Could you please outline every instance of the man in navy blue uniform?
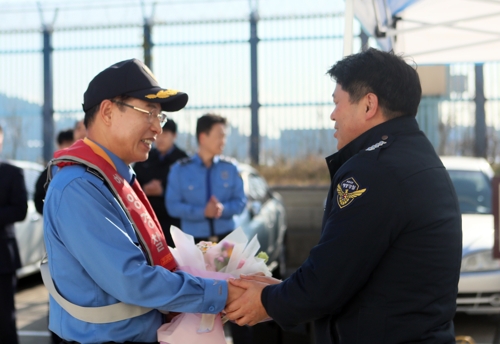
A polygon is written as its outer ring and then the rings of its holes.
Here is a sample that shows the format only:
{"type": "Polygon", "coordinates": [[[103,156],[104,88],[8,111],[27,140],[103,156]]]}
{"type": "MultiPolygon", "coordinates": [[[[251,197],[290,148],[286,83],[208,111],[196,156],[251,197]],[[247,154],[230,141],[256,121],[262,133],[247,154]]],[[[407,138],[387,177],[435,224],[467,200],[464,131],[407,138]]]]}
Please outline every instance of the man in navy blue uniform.
{"type": "Polygon", "coordinates": [[[241,325],[254,323],[270,315],[285,330],[301,323],[314,321],[317,343],[454,343],[454,317],[461,259],[461,218],[456,195],[448,174],[431,144],[419,128],[415,118],[421,96],[421,88],[417,72],[400,57],[390,53],[370,49],[364,52],[346,57],[327,72],[337,83],[333,96],[335,108],[330,117],[335,123],[338,152],[326,158],[332,181],[325,209],[320,240],[301,267],[284,282],[263,278],[237,280],[232,283],[248,289],[243,296],[226,307],[229,317],[241,325]]]}

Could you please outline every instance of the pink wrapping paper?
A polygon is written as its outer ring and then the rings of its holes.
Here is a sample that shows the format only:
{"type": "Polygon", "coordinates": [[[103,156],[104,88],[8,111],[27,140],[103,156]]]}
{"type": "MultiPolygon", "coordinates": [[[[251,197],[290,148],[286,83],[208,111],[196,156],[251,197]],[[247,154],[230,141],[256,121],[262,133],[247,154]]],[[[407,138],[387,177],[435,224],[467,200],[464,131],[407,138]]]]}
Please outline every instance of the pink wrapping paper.
{"type": "Polygon", "coordinates": [[[163,325],[157,330],[158,341],[162,344],[174,344],[178,343],[187,344],[226,344],[226,341],[220,316],[215,316],[215,324],[212,331],[204,333],[197,333],[198,328],[201,321],[202,316],[201,314],[183,313],[174,318],[171,322],[163,325]]]}
{"type": "MultiPolygon", "coordinates": [[[[224,280],[246,274],[261,272],[268,276],[272,275],[263,260],[255,256],[261,247],[256,236],[250,242],[241,229],[235,230],[215,246],[208,249],[205,254],[195,245],[193,237],[172,226],[170,230],[176,246],[171,251],[180,269],[194,276],[219,280],[224,280]],[[232,246],[232,252],[226,266],[219,271],[210,271],[216,268],[213,261],[228,243],[232,246]]],[[[162,325],[157,331],[158,341],[163,344],[226,344],[221,318],[220,314],[201,314],[183,313],[174,318],[172,322],[162,325]]]]}

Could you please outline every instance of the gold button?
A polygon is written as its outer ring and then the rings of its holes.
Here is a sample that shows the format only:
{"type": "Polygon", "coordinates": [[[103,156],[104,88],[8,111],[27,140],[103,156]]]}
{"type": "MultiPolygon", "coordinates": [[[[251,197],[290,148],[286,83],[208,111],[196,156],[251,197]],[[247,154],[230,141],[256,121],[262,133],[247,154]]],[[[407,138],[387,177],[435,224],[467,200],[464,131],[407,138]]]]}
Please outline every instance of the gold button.
{"type": "Polygon", "coordinates": [[[382,138],[382,140],[387,140],[388,138],[388,136],[387,135],[383,135],[382,138]]]}

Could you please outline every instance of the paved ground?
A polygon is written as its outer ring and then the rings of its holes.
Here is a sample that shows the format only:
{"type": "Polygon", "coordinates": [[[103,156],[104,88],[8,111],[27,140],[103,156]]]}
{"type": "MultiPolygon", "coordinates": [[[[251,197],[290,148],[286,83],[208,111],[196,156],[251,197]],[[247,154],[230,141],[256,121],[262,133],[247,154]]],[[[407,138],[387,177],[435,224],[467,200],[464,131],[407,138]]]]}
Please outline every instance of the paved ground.
{"type": "Polygon", "coordinates": [[[17,323],[18,332],[21,344],[51,344],[50,336],[47,330],[47,325],[48,293],[42,283],[39,275],[35,275],[24,279],[18,282],[18,291],[16,295],[17,323]]]}
{"type": "MultiPolygon", "coordinates": [[[[20,281],[16,299],[18,332],[20,336],[20,340],[21,344],[51,344],[50,336],[47,330],[47,306],[48,294],[42,283],[39,275],[35,275],[20,281]]],[[[476,342],[476,344],[500,344],[500,340],[494,343],[496,328],[500,328],[500,316],[476,316],[458,315],[455,319],[456,335],[470,335],[476,342]]],[[[309,342],[304,328],[302,332],[292,333],[278,334],[276,327],[271,324],[266,324],[256,331],[261,333],[266,332],[266,343],[297,344],[305,344],[309,342]]],[[[228,337],[228,344],[233,343],[228,337]]]]}

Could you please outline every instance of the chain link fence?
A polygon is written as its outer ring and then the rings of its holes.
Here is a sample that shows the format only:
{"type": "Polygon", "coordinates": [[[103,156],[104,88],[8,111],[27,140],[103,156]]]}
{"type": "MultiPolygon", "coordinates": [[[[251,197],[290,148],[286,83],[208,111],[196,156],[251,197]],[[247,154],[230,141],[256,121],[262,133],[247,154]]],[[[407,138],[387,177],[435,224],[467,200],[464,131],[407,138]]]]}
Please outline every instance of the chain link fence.
{"type": "MultiPolygon", "coordinates": [[[[270,164],[313,156],[326,156],[336,151],[336,142],[333,136],[333,123],[328,119],[333,107],[331,96],[335,85],[325,74],[329,67],[342,57],[343,30],[344,26],[342,2],[322,10],[325,1],[313,0],[307,4],[317,12],[297,14],[286,8],[260,12],[257,22],[257,61],[251,61],[251,45],[250,12],[247,7],[230,12],[219,10],[217,19],[209,18],[215,13],[206,14],[203,10],[207,5],[232,6],[247,2],[241,1],[212,2],[208,1],[169,2],[172,13],[161,2],[156,9],[126,2],[120,7],[110,0],[100,9],[98,2],[74,2],[73,7],[62,8],[53,23],[36,26],[41,21],[35,9],[20,11],[13,9],[0,15],[0,47],[0,122],[5,132],[3,158],[43,162],[44,128],[42,112],[46,98],[43,31],[51,37],[51,50],[45,52],[52,60],[53,115],[54,127],[51,138],[60,130],[72,127],[76,121],[83,118],[81,106],[84,91],[92,77],[111,64],[129,58],[150,59],[150,65],[162,86],[186,91],[191,98],[186,109],[172,115],[179,128],[178,145],[190,152],[196,151],[195,128],[197,118],[206,112],[215,112],[228,118],[230,124],[225,154],[250,163],[250,145],[252,130],[252,62],[256,63],[257,71],[259,146],[259,163],[270,164]],[[126,11],[129,23],[120,21],[120,11],[126,11]],[[34,28],[24,30],[23,19],[31,23],[34,28]],[[176,13],[191,13],[177,20],[176,13]],[[147,17],[148,10],[162,15],[147,17]],[[232,17],[227,13],[240,13],[232,17]]],[[[424,97],[417,118],[439,153],[450,155],[474,155],[475,97],[474,64],[460,64],[447,66],[448,93],[439,97],[424,97]]],[[[485,107],[487,130],[487,156],[494,162],[499,152],[498,132],[499,125],[500,63],[485,63],[484,70],[485,107]]],[[[355,51],[361,50],[360,38],[355,39],[355,51]]]]}

